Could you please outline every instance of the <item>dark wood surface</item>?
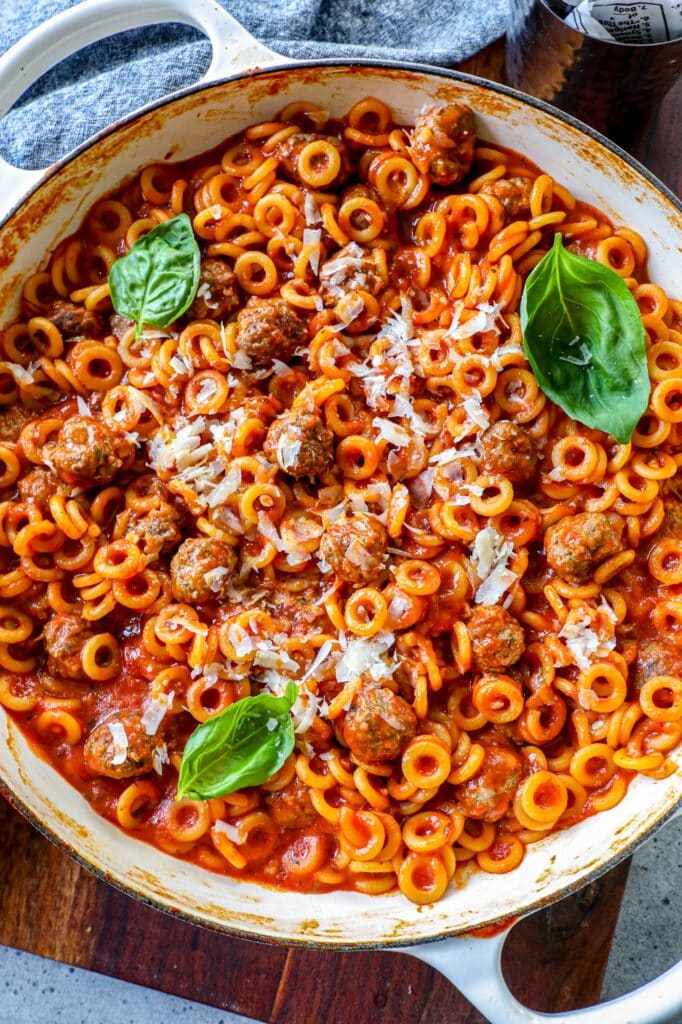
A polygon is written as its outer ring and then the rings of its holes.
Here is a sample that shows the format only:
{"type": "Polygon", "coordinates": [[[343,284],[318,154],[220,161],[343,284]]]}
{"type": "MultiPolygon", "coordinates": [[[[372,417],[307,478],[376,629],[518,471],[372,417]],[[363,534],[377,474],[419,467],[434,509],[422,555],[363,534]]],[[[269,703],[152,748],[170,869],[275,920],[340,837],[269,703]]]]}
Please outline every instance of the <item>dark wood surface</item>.
{"type": "MultiPolygon", "coordinates": [[[[384,953],[337,954],[288,950],[236,940],[203,930],[145,907],[100,882],[36,832],[0,798],[0,943],[87,968],[277,1024],[418,1024],[482,1024],[483,1018],[436,972],[412,958],[384,953]]],[[[505,946],[504,969],[513,991],[525,1004],[544,1011],[573,1009],[597,1001],[628,871],[625,863],[586,889],[515,926],[505,946]]],[[[631,151],[679,195],[682,188],[679,143],[682,132],[682,86],[680,82],[647,124],[641,125],[631,151]]],[[[462,66],[464,70],[489,78],[502,79],[503,47],[497,43],[462,66]]]]}
{"type": "MultiPolygon", "coordinates": [[[[232,939],[188,924],[139,904],[96,879],[42,837],[0,798],[0,943],[15,947],[278,1024],[415,1024],[483,1024],[483,1018],[435,971],[412,958],[388,953],[328,953],[285,949],[232,939]]],[[[627,873],[626,863],[579,893],[518,924],[505,946],[504,969],[514,992],[528,1005],[547,1011],[585,1006],[597,1000],[627,873]]]]}

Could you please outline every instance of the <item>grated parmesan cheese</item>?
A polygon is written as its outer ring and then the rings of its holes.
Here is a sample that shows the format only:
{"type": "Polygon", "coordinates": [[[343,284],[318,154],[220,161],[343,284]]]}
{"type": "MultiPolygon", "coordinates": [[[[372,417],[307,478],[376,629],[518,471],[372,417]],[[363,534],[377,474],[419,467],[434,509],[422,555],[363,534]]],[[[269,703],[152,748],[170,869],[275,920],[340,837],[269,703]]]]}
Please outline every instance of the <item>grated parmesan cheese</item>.
{"type": "Polygon", "coordinates": [[[207,571],[205,575],[205,579],[209,586],[212,592],[217,593],[221,591],[224,579],[230,574],[227,568],[220,566],[207,571]]]}
{"type": "Polygon", "coordinates": [[[309,266],[314,275],[318,275],[321,252],[321,229],[315,229],[307,228],[303,230],[302,240],[303,246],[311,246],[315,248],[311,254],[309,260],[309,266]]]}
{"type": "Polygon", "coordinates": [[[476,535],[472,551],[472,562],[481,582],[475,594],[475,604],[495,605],[517,578],[517,574],[507,568],[507,562],[513,555],[513,546],[489,524],[476,535]]]}
{"type": "Polygon", "coordinates": [[[152,736],[156,735],[161,724],[168,710],[172,707],[175,696],[174,690],[150,698],[141,717],[141,722],[147,735],[152,736]]]}
{"type": "Polygon", "coordinates": [[[252,361],[248,354],[239,348],[235,353],[231,360],[231,364],[233,368],[243,370],[248,370],[252,369],[252,361]]]}
{"type": "Polygon", "coordinates": [[[213,828],[217,831],[222,833],[235,845],[239,845],[243,843],[242,831],[239,827],[232,823],[220,819],[215,822],[213,828]]]}
{"type": "Polygon", "coordinates": [[[453,320],[446,332],[446,336],[459,341],[473,336],[479,333],[494,331],[499,334],[499,329],[496,322],[500,317],[504,303],[491,304],[486,302],[480,303],[475,307],[476,311],[474,316],[462,323],[461,316],[465,309],[462,302],[456,304],[453,314],[453,320]]]}
{"type": "MultiPolygon", "coordinates": [[[[587,606],[580,608],[572,609],[558,635],[564,642],[571,655],[575,665],[582,670],[588,669],[594,660],[607,655],[616,645],[615,636],[605,638],[599,635],[593,627],[595,611],[587,606]]],[[[607,616],[612,623],[612,609],[607,605],[608,611],[607,616]]]]}
{"type": "Polygon", "coordinates": [[[304,216],[307,225],[312,227],[322,222],[322,217],[318,206],[314,196],[310,193],[306,193],[304,199],[304,216]]]}
{"type": "Polygon", "coordinates": [[[478,392],[473,391],[472,394],[465,396],[462,400],[462,405],[470,422],[477,427],[481,429],[486,429],[490,424],[490,420],[489,415],[482,403],[482,398],[478,392]]]}
{"type": "Polygon", "coordinates": [[[113,755],[111,759],[111,763],[116,766],[124,764],[126,760],[128,748],[128,738],[123,724],[119,722],[112,722],[107,725],[111,735],[113,748],[113,755]]]}
{"type": "Polygon", "coordinates": [[[277,460],[282,469],[286,471],[297,465],[302,446],[301,442],[293,431],[286,431],[281,434],[277,444],[276,454],[277,460]]]}
{"type": "Polygon", "coordinates": [[[372,420],[372,424],[378,431],[379,438],[385,440],[389,443],[397,447],[406,447],[410,442],[411,438],[409,433],[403,428],[398,426],[387,419],[376,417],[372,420]]]}
{"type": "Polygon", "coordinates": [[[170,759],[168,753],[167,745],[165,743],[161,743],[156,746],[152,752],[152,765],[154,770],[158,775],[162,775],[164,765],[170,764],[170,759]]]}
{"type": "Polygon", "coordinates": [[[315,658],[311,663],[302,677],[301,682],[306,682],[309,678],[313,678],[328,659],[332,653],[333,649],[333,644],[331,640],[326,640],[319,649],[315,658]]]}
{"type": "Polygon", "coordinates": [[[371,678],[378,680],[393,674],[397,667],[397,662],[386,660],[385,655],[389,652],[395,641],[394,633],[383,631],[370,638],[354,638],[347,640],[343,631],[338,635],[343,652],[335,667],[335,674],[338,682],[347,682],[355,679],[364,674],[368,674],[371,678]]]}

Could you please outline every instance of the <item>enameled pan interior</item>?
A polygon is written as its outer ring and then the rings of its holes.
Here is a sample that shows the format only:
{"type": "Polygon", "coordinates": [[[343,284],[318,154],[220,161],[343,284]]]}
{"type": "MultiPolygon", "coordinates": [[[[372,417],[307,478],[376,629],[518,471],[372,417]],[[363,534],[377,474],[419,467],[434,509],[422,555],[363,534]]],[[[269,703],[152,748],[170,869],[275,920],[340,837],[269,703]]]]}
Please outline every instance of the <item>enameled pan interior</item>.
{"type": "MultiPolygon", "coordinates": [[[[150,162],[185,158],[203,152],[252,122],[271,119],[287,102],[306,97],[338,116],[363,96],[376,95],[390,104],[398,121],[410,122],[425,103],[462,99],[476,111],[479,136],[519,150],[576,194],[642,234],[649,246],[651,279],[673,294],[679,293],[679,259],[682,248],[682,211],[673,197],[611,148],[533,102],[525,102],[507,90],[454,74],[417,69],[336,64],[279,69],[194,89],[114,126],[57,168],[0,229],[0,324],[12,322],[24,278],[45,263],[48,252],[77,225],[93,202],[150,162]]],[[[621,804],[561,834],[550,836],[530,848],[519,870],[500,878],[475,872],[456,881],[444,899],[432,906],[416,907],[397,894],[377,898],[342,892],[311,896],[266,889],[204,871],[125,835],[93,812],[87,802],[29,748],[20,732],[0,708],[0,778],[3,789],[39,828],[108,880],[143,900],[207,926],[276,941],[346,947],[412,943],[476,928],[527,911],[579,887],[619,859],[669,815],[680,799],[680,782],[673,778],[658,782],[638,777],[621,804]]]]}

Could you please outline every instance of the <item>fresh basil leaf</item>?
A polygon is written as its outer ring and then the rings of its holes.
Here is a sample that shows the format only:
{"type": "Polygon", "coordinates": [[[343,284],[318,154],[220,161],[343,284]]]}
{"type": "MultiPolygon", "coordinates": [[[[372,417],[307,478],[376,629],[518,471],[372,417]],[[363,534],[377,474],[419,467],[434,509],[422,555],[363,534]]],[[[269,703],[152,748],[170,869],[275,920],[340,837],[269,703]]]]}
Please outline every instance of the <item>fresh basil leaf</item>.
{"type": "Polygon", "coordinates": [[[208,799],[227,795],[243,787],[256,786],[268,780],[281,768],[294,747],[294,725],[289,713],[298,696],[297,685],[290,681],[287,685],[284,696],[278,697],[265,693],[241,699],[197,727],[189,738],[183,753],[177,791],[179,798],[208,799]]]}
{"type": "Polygon", "coordinates": [[[607,266],[572,253],[563,247],[561,236],[557,234],[552,248],[531,272],[524,287],[520,309],[525,351],[541,390],[573,419],[614,436],[619,443],[627,443],[648,404],[650,388],[645,348],[645,333],[639,308],[622,278],[607,266]]]}
{"type": "Polygon", "coordinates": [[[112,303],[116,312],[135,321],[138,337],[145,324],[163,328],[174,322],[191,304],[197,292],[200,272],[200,253],[189,217],[184,213],[160,224],[138,240],[132,247],[129,253],[114,263],[109,274],[109,284],[112,303]]]}

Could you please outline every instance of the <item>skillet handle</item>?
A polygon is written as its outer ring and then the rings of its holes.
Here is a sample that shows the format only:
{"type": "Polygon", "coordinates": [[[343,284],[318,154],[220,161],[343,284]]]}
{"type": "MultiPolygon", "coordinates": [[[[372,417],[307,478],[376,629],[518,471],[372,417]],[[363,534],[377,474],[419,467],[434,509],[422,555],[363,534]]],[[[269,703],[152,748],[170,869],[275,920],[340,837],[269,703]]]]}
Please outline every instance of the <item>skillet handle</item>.
{"type": "MultiPolygon", "coordinates": [[[[161,23],[181,23],[198,29],[208,37],[212,46],[212,61],[201,81],[206,83],[251,69],[282,63],[284,59],[261,44],[215,0],[85,0],[38,25],[0,57],[0,120],[20,96],[41,76],[61,61],[89,44],[124,31],[161,23]]],[[[11,208],[40,181],[45,172],[15,168],[0,158],[0,178],[3,206],[11,208]]]]}
{"type": "Polygon", "coordinates": [[[682,1017],[682,961],[651,982],[623,996],[599,1005],[565,1013],[547,1014],[528,1009],[515,999],[506,984],[501,969],[501,954],[509,930],[491,938],[475,938],[466,936],[399,950],[414,956],[436,968],[493,1024],[612,1024],[630,1022],[638,1024],[678,1024],[682,1017]]]}

